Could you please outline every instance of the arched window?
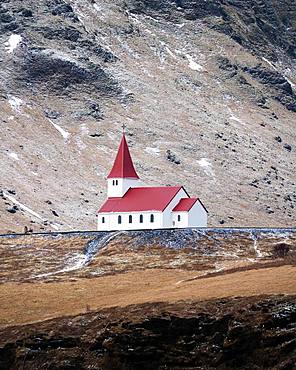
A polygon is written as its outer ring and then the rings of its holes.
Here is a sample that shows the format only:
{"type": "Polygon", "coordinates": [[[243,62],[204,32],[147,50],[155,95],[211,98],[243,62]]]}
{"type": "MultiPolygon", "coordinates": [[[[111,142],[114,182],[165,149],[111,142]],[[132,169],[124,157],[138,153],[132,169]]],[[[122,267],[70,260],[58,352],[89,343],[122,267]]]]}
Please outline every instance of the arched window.
{"type": "Polygon", "coordinates": [[[116,179],[115,184],[118,185],[118,180],[117,181],[116,179]]]}
{"type": "Polygon", "coordinates": [[[181,221],[181,215],[178,215],[178,219],[177,217],[178,221],[181,221]]]}
{"type": "Polygon", "coordinates": [[[105,221],[105,217],[102,217],[102,222],[104,225],[105,221]]]}
{"type": "Polygon", "coordinates": [[[153,223],[154,221],[154,216],[152,213],[150,216],[150,222],[153,223]]]}
{"type": "Polygon", "coordinates": [[[121,224],[122,222],[122,218],[120,214],[118,217],[118,224],[121,224]]]}
{"type": "Polygon", "coordinates": [[[115,180],[113,180],[112,183],[113,187],[115,184],[115,180]]]}
{"type": "Polygon", "coordinates": [[[129,223],[132,223],[132,215],[129,215],[129,223]]]}
{"type": "Polygon", "coordinates": [[[143,223],[143,217],[142,213],[139,217],[139,222],[142,223],[143,223]]]}

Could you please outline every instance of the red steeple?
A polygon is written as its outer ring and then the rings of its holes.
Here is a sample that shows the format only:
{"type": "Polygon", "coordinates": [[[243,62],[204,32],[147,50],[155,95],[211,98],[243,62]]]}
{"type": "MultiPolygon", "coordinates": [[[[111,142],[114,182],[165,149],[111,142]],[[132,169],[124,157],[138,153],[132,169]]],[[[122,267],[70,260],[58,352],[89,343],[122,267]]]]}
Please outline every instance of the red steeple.
{"type": "Polygon", "coordinates": [[[123,134],[119,148],[112,168],[107,178],[126,178],[139,179],[139,178],[134,168],[133,164],[129,150],[124,133],[123,134]]]}

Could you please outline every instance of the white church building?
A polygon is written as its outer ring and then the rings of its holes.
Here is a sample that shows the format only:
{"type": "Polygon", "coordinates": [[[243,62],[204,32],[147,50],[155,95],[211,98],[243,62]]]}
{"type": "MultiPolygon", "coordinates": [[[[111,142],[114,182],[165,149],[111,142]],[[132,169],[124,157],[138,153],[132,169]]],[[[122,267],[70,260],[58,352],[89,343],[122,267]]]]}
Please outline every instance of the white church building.
{"type": "Polygon", "coordinates": [[[180,228],[197,227],[207,227],[207,211],[199,198],[191,198],[183,186],[147,187],[140,186],[140,181],[134,167],[124,133],[112,168],[107,178],[107,199],[97,213],[99,231],[131,230],[144,229],[180,228]]]}

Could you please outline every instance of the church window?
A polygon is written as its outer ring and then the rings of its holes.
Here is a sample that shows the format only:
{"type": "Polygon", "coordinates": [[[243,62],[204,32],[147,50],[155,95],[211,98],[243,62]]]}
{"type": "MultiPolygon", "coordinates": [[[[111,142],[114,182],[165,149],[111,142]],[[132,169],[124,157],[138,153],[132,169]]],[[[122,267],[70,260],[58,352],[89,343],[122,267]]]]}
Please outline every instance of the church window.
{"type": "Polygon", "coordinates": [[[129,223],[132,223],[132,215],[129,215],[129,223]]]}
{"type": "Polygon", "coordinates": [[[118,185],[118,180],[117,181],[116,179],[115,184],[118,185]]]}
{"type": "Polygon", "coordinates": [[[122,218],[120,214],[118,217],[118,224],[121,224],[122,222],[122,218]]]}
{"type": "Polygon", "coordinates": [[[104,225],[105,221],[105,217],[102,217],[102,222],[104,225]]]}
{"type": "Polygon", "coordinates": [[[181,221],[181,215],[178,215],[178,221],[181,221]]]}
{"type": "Polygon", "coordinates": [[[153,223],[154,221],[154,216],[152,213],[150,216],[150,222],[153,223]]]}
{"type": "Polygon", "coordinates": [[[139,218],[139,222],[142,223],[143,223],[143,215],[141,214],[139,218]]]}

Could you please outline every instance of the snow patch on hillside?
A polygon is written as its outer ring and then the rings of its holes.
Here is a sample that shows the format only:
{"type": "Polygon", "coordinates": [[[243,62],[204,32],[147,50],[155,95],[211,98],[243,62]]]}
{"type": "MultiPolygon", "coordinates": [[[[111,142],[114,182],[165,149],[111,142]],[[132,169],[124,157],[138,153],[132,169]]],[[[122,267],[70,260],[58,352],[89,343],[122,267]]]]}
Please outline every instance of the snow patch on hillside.
{"type": "MultiPolygon", "coordinates": [[[[272,69],[273,69],[278,72],[281,73],[275,65],[266,58],[264,57],[262,57],[263,62],[264,61],[272,67],[272,69]]],[[[292,89],[295,89],[296,87],[295,83],[294,83],[289,79],[285,73],[283,74],[288,83],[291,85],[292,89]]]]}
{"type": "Polygon", "coordinates": [[[70,135],[71,134],[62,128],[62,127],[55,123],[50,119],[48,119],[49,121],[54,127],[62,136],[64,139],[68,139],[68,138],[70,135]]]}
{"type": "Polygon", "coordinates": [[[210,176],[214,177],[214,172],[212,168],[212,164],[210,163],[208,159],[204,158],[201,158],[197,163],[202,167],[207,175],[210,176]]]}
{"type": "Polygon", "coordinates": [[[22,38],[20,35],[16,34],[12,34],[9,38],[8,41],[4,43],[6,52],[9,53],[13,53],[15,49],[16,49],[20,42],[21,42],[22,38]]]}
{"type": "Polygon", "coordinates": [[[267,59],[268,58],[263,57],[262,56],[262,60],[266,62],[268,64],[275,70],[277,71],[277,68],[273,65],[274,64],[267,59]]]}
{"type": "Polygon", "coordinates": [[[19,161],[20,160],[17,153],[11,152],[7,154],[9,155],[8,156],[11,158],[19,161]]]}
{"type": "Polygon", "coordinates": [[[10,95],[8,97],[8,102],[13,110],[17,112],[20,112],[22,104],[23,104],[23,100],[17,97],[10,95]]]}
{"type": "Polygon", "coordinates": [[[143,150],[149,154],[155,155],[159,155],[160,151],[159,148],[147,147],[143,150]]]}
{"type": "MultiPolygon", "coordinates": [[[[22,210],[26,213],[44,222],[46,220],[42,218],[42,216],[17,200],[7,192],[3,191],[3,195],[8,199],[14,204],[16,205],[22,210]]],[[[50,223],[50,224],[54,229],[58,230],[59,228],[56,224],[50,223]]]]}
{"type": "Polygon", "coordinates": [[[186,57],[189,63],[189,68],[195,71],[199,71],[200,72],[204,70],[204,69],[200,64],[196,63],[191,55],[187,54],[186,53],[186,57]]]}
{"type": "Polygon", "coordinates": [[[245,122],[244,122],[239,118],[232,114],[231,115],[229,118],[231,120],[239,123],[243,125],[246,125],[245,122]]]}

